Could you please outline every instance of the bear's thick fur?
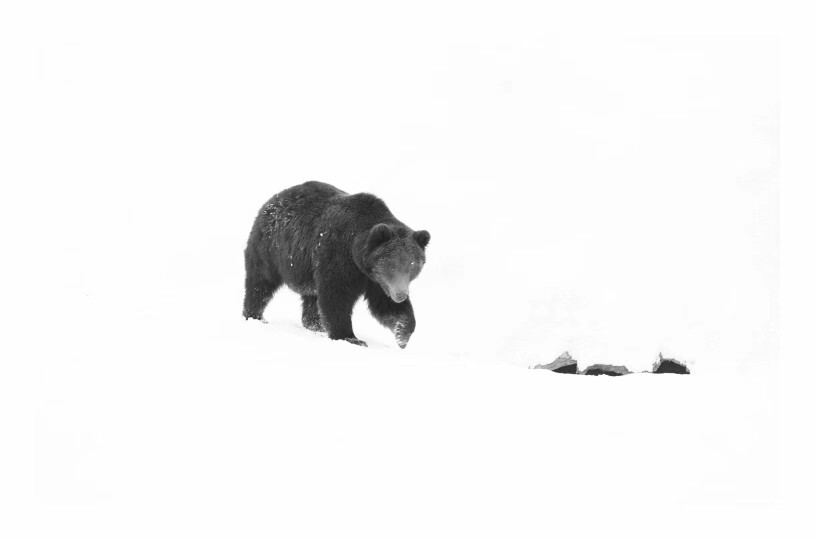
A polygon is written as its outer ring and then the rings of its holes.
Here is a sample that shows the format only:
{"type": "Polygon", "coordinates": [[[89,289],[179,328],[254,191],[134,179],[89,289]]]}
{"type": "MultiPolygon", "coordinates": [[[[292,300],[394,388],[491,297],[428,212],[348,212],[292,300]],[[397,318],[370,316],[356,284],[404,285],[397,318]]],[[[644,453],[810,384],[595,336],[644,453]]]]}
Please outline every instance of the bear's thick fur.
{"type": "Polygon", "coordinates": [[[312,181],[279,192],[262,207],[254,223],[245,252],[246,277],[243,316],[262,320],[264,310],[276,291],[284,283],[302,297],[302,324],[310,330],[327,332],[331,339],[340,339],[364,346],[364,342],[356,338],[352,328],[351,315],[354,304],[364,294],[373,317],[395,334],[398,345],[404,348],[415,329],[415,320],[408,289],[409,283],[416,278],[425,263],[425,250],[430,238],[428,231],[414,231],[395,218],[381,199],[366,193],[350,195],[329,184],[312,181]]]}

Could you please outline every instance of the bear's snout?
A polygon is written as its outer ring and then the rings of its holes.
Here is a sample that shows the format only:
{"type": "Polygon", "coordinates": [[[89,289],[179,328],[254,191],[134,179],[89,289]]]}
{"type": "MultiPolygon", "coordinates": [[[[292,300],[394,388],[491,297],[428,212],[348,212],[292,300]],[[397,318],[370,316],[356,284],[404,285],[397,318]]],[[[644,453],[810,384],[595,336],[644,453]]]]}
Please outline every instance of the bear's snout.
{"type": "Polygon", "coordinates": [[[395,303],[402,303],[409,297],[409,290],[410,278],[409,274],[405,273],[403,274],[398,274],[393,276],[385,282],[385,288],[388,295],[395,303]]]}

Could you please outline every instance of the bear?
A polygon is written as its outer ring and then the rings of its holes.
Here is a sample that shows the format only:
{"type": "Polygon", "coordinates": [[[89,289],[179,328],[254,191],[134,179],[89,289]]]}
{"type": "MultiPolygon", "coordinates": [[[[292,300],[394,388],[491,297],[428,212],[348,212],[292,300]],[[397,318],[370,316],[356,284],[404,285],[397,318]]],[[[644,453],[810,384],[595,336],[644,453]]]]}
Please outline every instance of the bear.
{"type": "Polygon", "coordinates": [[[404,349],[415,330],[416,323],[408,287],[425,266],[425,252],[431,236],[426,230],[414,231],[396,218],[381,199],[369,193],[349,194],[327,183],[310,181],[281,191],[271,198],[260,210],[254,222],[245,251],[245,291],[243,314],[244,318],[263,320],[263,312],[277,290],[284,284],[302,297],[302,325],[312,331],[326,333],[332,340],[343,340],[361,346],[368,346],[354,335],[351,316],[355,304],[363,295],[374,318],[394,334],[399,347],[404,349]]]}

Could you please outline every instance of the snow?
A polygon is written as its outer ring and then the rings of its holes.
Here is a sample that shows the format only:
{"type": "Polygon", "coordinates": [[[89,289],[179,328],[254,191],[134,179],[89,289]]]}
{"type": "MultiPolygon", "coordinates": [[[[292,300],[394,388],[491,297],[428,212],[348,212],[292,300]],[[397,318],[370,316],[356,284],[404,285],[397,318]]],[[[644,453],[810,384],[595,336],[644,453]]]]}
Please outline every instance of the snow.
{"type": "Polygon", "coordinates": [[[332,17],[289,25],[270,12],[246,13],[172,4],[160,17],[123,12],[108,26],[60,7],[36,30],[27,27],[0,33],[16,43],[13,60],[36,66],[5,87],[2,176],[13,184],[0,213],[7,262],[2,281],[5,342],[0,369],[0,538],[358,538],[581,537],[625,531],[626,537],[668,537],[775,536],[781,502],[777,345],[778,45],[772,38],[743,36],[568,37],[506,29],[479,36],[442,32],[418,40],[410,28],[345,28],[332,17]],[[277,191],[310,178],[329,182],[348,192],[373,191],[405,224],[431,232],[426,265],[410,289],[418,328],[404,351],[360,302],[354,312],[354,329],[367,348],[336,342],[302,328],[298,295],[281,289],[266,312],[267,324],[241,319],[244,245],[257,210],[277,191]],[[583,369],[592,364],[624,365],[633,372],[649,369],[660,354],[689,364],[691,376],[576,377],[527,368],[556,360],[566,350],[583,369]]]}

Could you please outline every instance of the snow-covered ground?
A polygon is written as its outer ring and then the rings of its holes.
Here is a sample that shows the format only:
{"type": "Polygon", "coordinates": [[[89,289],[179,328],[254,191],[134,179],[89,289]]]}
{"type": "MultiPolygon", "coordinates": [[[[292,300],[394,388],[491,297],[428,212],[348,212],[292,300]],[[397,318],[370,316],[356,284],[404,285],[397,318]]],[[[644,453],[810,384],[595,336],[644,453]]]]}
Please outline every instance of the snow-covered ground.
{"type": "Polygon", "coordinates": [[[2,282],[5,350],[0,378],[3,460],[0,471],[0,535],[4,538],[435,538],[571,536],[682,537],[706,537],[773,536],[780,500],[777,328],[778,42],[742,36],[558,37],[531,32],[524,22],[489,33],[418,31],[411,18],[394,27],[359,24],[347,13],[271,12],[165,2],[160,12],[56,4],[4,29],[2,59],[18,77],[4,88],[3,175],[13,185],[0,214],[7,261],[2,282]],[[241,319],[243,246],[258,208],[276,191],[312,178],[349,190],[375,192],[407,225],[431,231],[427,268],[411,288],[418,328],[405,351],[357,304],[353,326],[369,349],[331,341],[301,328],[298,296],[283,289],[269,306],[266,325],[241,319]],[[551,361],[566,350],[584,367],[597,362],[648,370],[660,353],[688,363],[692,376],[575,377],[526,368],[551,361]]]}

